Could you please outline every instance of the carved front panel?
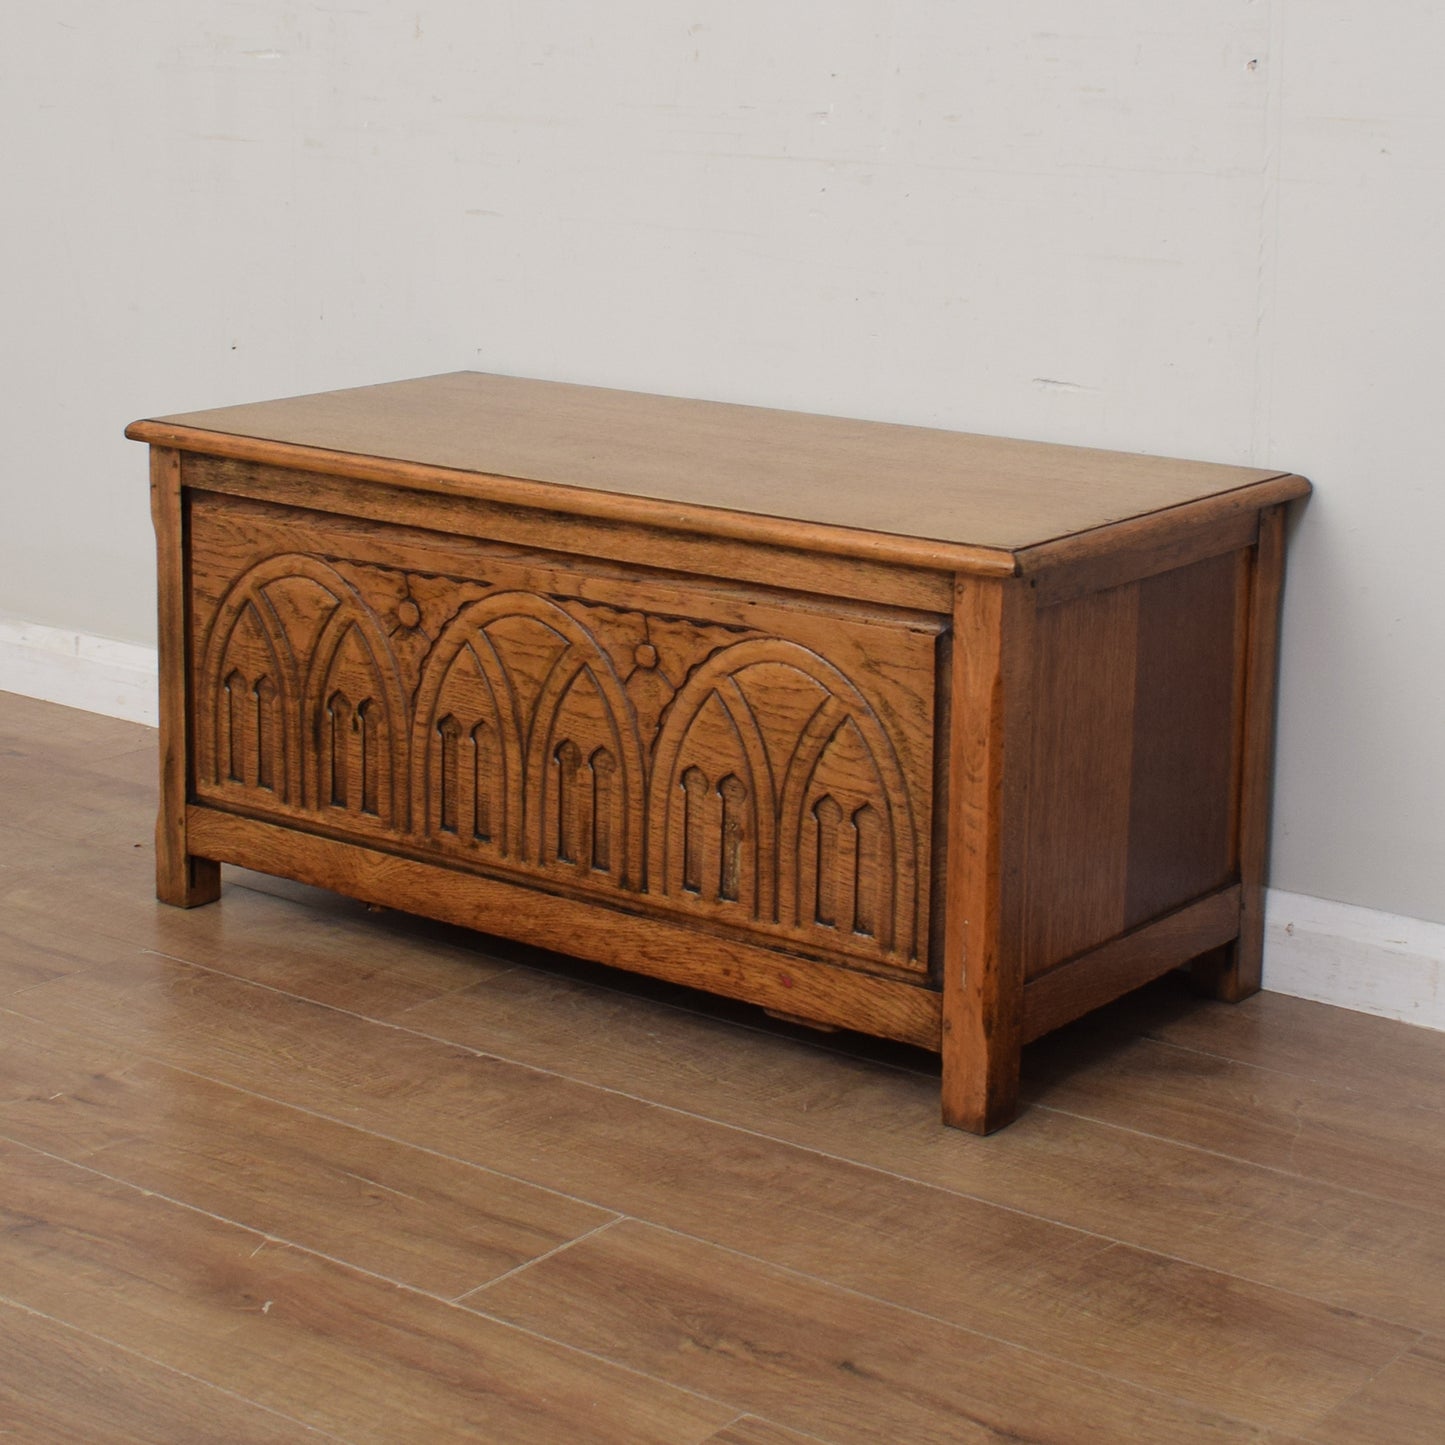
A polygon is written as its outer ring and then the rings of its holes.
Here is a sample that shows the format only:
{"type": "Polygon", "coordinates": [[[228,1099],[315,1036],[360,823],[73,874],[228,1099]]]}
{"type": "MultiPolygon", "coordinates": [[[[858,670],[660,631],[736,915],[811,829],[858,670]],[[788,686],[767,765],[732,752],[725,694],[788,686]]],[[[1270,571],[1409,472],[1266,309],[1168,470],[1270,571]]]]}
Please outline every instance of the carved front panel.
{"type": "Polygon", "coordinates": [[[197,493],[191,506],[196,792],[201,800],[586,894],[869,967],[925,969],[937,619],[779,600],[712,582],[645,574],[278,507],[197,493]]]}

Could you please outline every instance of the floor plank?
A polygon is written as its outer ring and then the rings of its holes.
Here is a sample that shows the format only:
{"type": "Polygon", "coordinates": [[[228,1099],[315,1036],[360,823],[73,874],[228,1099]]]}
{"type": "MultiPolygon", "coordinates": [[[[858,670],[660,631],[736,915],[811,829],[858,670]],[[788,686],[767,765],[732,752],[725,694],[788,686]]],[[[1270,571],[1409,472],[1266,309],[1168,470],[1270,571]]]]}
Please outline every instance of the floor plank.
{"type": "Polygon", "coordinates": [[[148,1190],[428,1292],[451,1299],[609,1222],[615,1215],[486,1170],[271,1102],[255,1094],[155,1064],[122,1050],[103,1057],[81,1037],[0,1012],[0,1136],[36,1147],[148,1190]]]}
{"type": "Polygon", "coordinates": [[[1258,1440],[1253,1428],[1015,1347],[634,1222],[621,1223],[469,1297],[466,1304],[841,1445],[973,1445],[1022,1439],[1064,1445],[1076,1442],[1258,1440]]]}
{"type": "Polygon", "coordinates": [[[155,771],[157,730],[147,725],[103,716],[0,690],[0,777],[8,776],[6,769],[17,774],[29,767],[132,755],[144,758],[144,766],[153,778],[155,771]]]}
{"type": "MultiPolygon", "coordinates": [[[[53,918],[40,913],[22,913],[18,910],[0,908],[0,1000],[7,994],[92,966],[82,951],[76,949],[71,938],[57,932],[53,918]]],[[[0,894],[3,894],[5,875],[0,869],[0,894]]]]}
{"type": "Polygon", "coordinates": [[[743,1416],[709,1440],[705,1445],[817,1445],[824,1438],[816,1435],[803,1435],[754,1416],[743,1416]]]}
{"type": "Polygon", "coordinates": [[[926,1312],[1139,1384],[1286,1429],[1333,1407],[1414,1338],[1398,1328],[928,1186],[474,1053],[162,959],[143,956],[105,970],[41,984],[9,1000],[14,1011],[119,1044],[128,1039],[151,1057],[382,1133],[502,1170],[515,1177],[926,1312]]]}
{"type": "Polygon", "coordinates": [[[1438,1337],[1427,1340],[1380,1372],[1370,1383],[1305,1435],[1312,1445],[1437,1445],[1445,1435],[1445,1340],[1438,1337]]]}
{"type": "Polygon", "coordinates": [[[404,1290],[249,1231],[165,1202],[21,1146],[0,1144],[6,1188],[0,1203],[0,1274],[9,1297],[24,1306],[305,1422],[355,1441],[495,1439],[549,1445],[565,1440],[668,1445],[701,1441],[735,1416],[733,1411],[439,1301],[404,1290]]]}
{"type": "Polygon", "coordinates": [[[1442,1120],[1437,1110],[1417,1107],[1403,1092],[1387,1110],[1358,1091],[1297,1075],[1257,1067],[1148,1038],[1106,1039],[1075,1026],[1046,1054],[1039,1055],[1024,1090],[1030,1099],[1049,1107],[1370,1194],[1400,1204],[1432,1209],[1445,1194],[1445,1150],[1441,1150],[1442,1120]]]}
{"type": "Polygon", "coordinates": [[[158,1442],[224,1441],[231,1445],[292,1445],[309,1440],[322,1444],[342,1438],[279,1414],[58,1322],[0,1300],[0,1437],[7,1442],[51,1442],[56,1445],[103,1441],[105,1445],[154,1445],[158,1442]]]}
{"type": "MultiPolygon", "coordinates": [[[[381,1017],[446,994],[513,966],[510,961],[489,956],[475,941],[468,947],[458,931],[396,914],[370,912],[359,903],[331,895],[311,906],[228,879],[220,905],[181,911],[154,901],[149,853],[139,867],[124,855],[65,881],[68,950],[80,967],[87,953],[101,957],[147,949],[273,987],[280,987],[334,1006],[381,1017]]],[[[57,868],[47,861],[0,871],[0,911],[10,927],[33,936],[53,928],[57,868]]]]}
{"type": "MultiPolygon", "coordinates": [[[[656,1002],[614,975],[611,989],[556,971],[520,968],[389,1018],[438,1038],[561,1072],[599,1086],[639,1093],[647,1098],[1129,1243],[1418,1329],[1445,1331],[1445,1212],[1438,1207],[1402,1206],[1263,1164],[1225,1158],[1138,1132],[1047,1109],[1033,1108],[1007,1130],[981,1141],[940,1127],[936,1117],[937,1077],[929,1060],[919,1072],[893,1067],[782,1031],[740,1029],[725,1019],[656,1002]]],[[[1047,1062],[1047,1040],[1027,1056],[1047,1062]]]]}
{"type": "Polygon", "coordinates": [[[1445,1111],[1445,1036],[1441,1032],[1282,994],[1263,992],[1236,1006],[1194,997],[1186,981],[1174,974],[1120,1004],[1116,1016],[1120,1029],[1235,1061],[1357,1091],[1390,1107],[1405,1097],[1415,1106],[1445,1111]]]}

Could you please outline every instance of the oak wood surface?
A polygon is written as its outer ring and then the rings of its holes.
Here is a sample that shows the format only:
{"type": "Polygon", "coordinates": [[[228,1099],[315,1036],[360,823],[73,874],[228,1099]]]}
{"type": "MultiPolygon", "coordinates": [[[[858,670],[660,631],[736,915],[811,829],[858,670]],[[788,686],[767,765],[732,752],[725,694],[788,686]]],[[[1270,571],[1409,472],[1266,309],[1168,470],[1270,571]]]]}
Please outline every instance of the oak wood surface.
{"type": "Polygon", "coordinates": [[[496,879],[439,870],[423,862],[208,809],[188,809],[188,824],[206,855],[326,887],[365,901],[412,909],[465,927],[502,932],[521,941],[577,954],[830,1023],[866,1026],[882,1037],[936,1047],[940,1028],[938,994],[919,985],[835,967],[825,962],[781,954],[656,918],[615,911],[496,879]]]}
{"type": "MultiPolygon", "coordinates": [[[[1244,694],[1242,643],[1248,623],[1247,599],[1239,588],[1246,553],[1220,553],[1150,577],[1038,608],[1034,717],[1027,806],[1029,900],[1024,925],[1025,975],[1031,979],[1232,883],[1239,865],[1236,824],[1241,796],[1240,717],[1244,694]]],[[[1187,955],[1159,952],[1160,970],[1184,962],[1187,955]]]]}
{"type": "MultiPolygon", "coordinates": [[[[729,536],[727,527],[688,532],[671,513],[662,525],[591,514],[578,507],[567,511],[427,492],[419,485],[430,473],[423,473],[414,489],[348,474],[331,475],[278,466],[187,453],[182,463],[186,486],[236,497],[294,505],[410,528],[423,516],[431,527],[455,537],[472,537],[650,568],[769,586],[785,582],[802,592],[946,612],[952,595],[953,577],[936,557],[918,561],[884,559],[862,542],[835,555],[802,548],[793,532],[768,537],[729,536]]],[[[1013,563],[1001,555],[988,573],[1011,574],[1013,563]]]]}
{"type": "Polygon", "coordinates": [[[194,857],[187,847],[184,812],[188,796],[192,755],[187,697],[188,608],[179,453],[168,448],[153,448],[151,455],[151,509],[157,544],[157,579],[161,733],[160,746],[160,802],[156,826],[156,895],[173,906],[190,907],[214,901],[220,890],[219,868],[213,861],[194,857]]]}
{"type": "Polygon", "coordinates": [[[1138,626],[1131,742],[1127,868],[1123,921],[1127,929],[1231,881],[1239,864],[1234,825],[1239,805],[1241,756],[1236,732],[1244,682],[1238,656],[1247,618],[1241,609],[1238,584],[1246,553],[1220,555],[1147,580],[1138,585],[1138,626]]]}
{"type": "Polygon", "coordinates": [[[1247,575],[1248,623],[1241,640],[1243,676],[1240,795],[1237,819],[1239,868],[1242,888],[1241,929],[1238,941],[1226,954],[1223,965],[1210,980],[1220,997],[1235,1002],[1258,991],[1262,982],[1265,886],[1267,877],[1280,614],[1284,567],[1284,508],[1278,505],[1262,512],[1252,568],[1247,575]]]}
{"type": "Polygon", "coordinates": [[[1026,1043],[1160,976],[1173,959],[1198,956],[1234,937],[1238,927],[1239,891],[1237,885],[1219,891],[1110,940],[1025,982],[1021,1034],[1026,1043]]]}
{"type": "MultiPolygon", "coordinates": [[[[75,1413],[19,1417],[42,1440],[51,1418],[82,1421],[82,1438],[180,1439],[168,1425],[218,1384],[241,1406],[283,1409],[341,1439],[476,1439],[484,1410],[500,1438],[712,1440],[734,1445],[859,1438],[863,1420],[822,1431],[841,1391],[884,1439],[908,1438],[904,1424],[964,1401],[959,1430],[1062,1416],[1074,1394],[1120,1440],[1433,1440],[1439,1416],[1437,1339],[1445,1330],[1445,1215],[1436,1189],[1402,1203],[1359,1189],[1361,1178],[1428,1179],[1440,1136],[1390,1124],[1412,1084],[1437,1117],[1440,1036],[1266,993],[1230,1008],[1162,983],[1031,1047],[1029,1072],[1050,1083],[1013,1128],[986,1141],[942,1129],[929,1117],[937,1067],[919,1053],[845,1035],[809,1035],[666,985],[491,946],[451,930],[229,870],[224,908],[179,913],[145,900],[149,757],[123,725],[0,697],[0,790],[26,824],[0,823],[0,917],[16,937],[40,939],[65,967],[5,998],[8,1034],[0,1053],[0,1133],[28,1131],[3,1161],[0,1293],[46,1316],[36,1341],[74,1340],[75,1413]],[[490,1170],[499,1190],[563,1187],[582,1209],[576,1242],[497,1283],[512,1310],[541,1317],[577,1301],[562,1327],[586,1331],[592,1307],[619,1326],[596,1360],[479,1317],[482,1334],[435,1311],[457,1307],[356,1271],[368,1230],[371,1265],[416,1257],[406,1223],[427,1213],[334,1173],[361,1161],[338,1140],[371,1138],[394,1186],[415,1150],[419,1184],[490,1170]],[[1182,1080],[1169,1109],[1126,1117],[1124,1096],[1152,1106],[1158,1075],[1124,1069],[1112,1095],[1119,1123],[1082,1112],[1066,1081],[1095,1081],[1148,1034],[1222,1067],[1235,1126],[1200,1135],[1185,1090],[1207,1107],[1221,1075],[1163,1066],[1182,1080]],[[648,1349],[670,1373],[723,1380],[738,1397],[706,1401],[628,1365],[648,1349]],[[409,984],[346,991],[347,951],[386,932],[363,966],[409,984]],[[258,1136],[280,1149],[283,1166],[268,1183],[244,1113],[219,1104],[231,1096],[258,1099],[258,1136]],[[1258,1162],[1246,1157],[1292,1101],[1304,1101],[1299,1148],[1270,1135],[1258,1162]],[[305,963],[294,984],[330,1006],[286,991],[287,917],[305,963]],[[266,1230],[302,1228],[312,1191],[320,1203],[310,1250],[266,1230]],[[265,1205],[250,1232],[210,1211],[265,1205]],[[82,766],[87,728],[115,781],[82,766]],[[780,1421],[747,1401],[787,1395],[794,1414],[780,1421]],[[842,1327],[867,1353],[823,1349],[842,1327]],[[233,1146],[248,1178],[216,1177],[233,1146]],[[703,1354],[665,1355],[681,1329],[703,1354]],[[137,1182],[104,1179],[107,1154],[137,1182]],[[587,1238],[592,1218],[628,1218],[587,1238]],[[265,949],[240,946],[264,922],[265,949]]],[[[37,1348],[6,1357],[27,1403],[52,1400],[67,1367],[37,1348]]]]}
{"type": "Polygon", "coordinates": [[[1018,583],[961,579],[955,603],[951,682],[948,774],[942,1037],[942,1112],[946,1122],[982,1134],[1008,1124],[1016,1111],[1025,959],[1021,946],[1025,885],[1022,866],[1027,834],[1020,824],[1028,795],[1024,756],[1032,720],[1035,610],[1031,593],[1018,583]]]}
{"type": "Polygon", "coordinates": [[[1087,533],[1020,554],[1020,569],[1035,588],[1040,608],[1148,578],[1253,545],[1258,533],[1258,511],[1244,499],[1259,495],[1255,492],[1231,497],[1232,505],[1216,518],[1200,520],[1183,530],[1169,512],[1094,533],[1087,533]]]}
{"type": "Polygon", "coordinates": [[[1027,900],[1022,923],[1023,969],[1029,978],[1124,931],[1133,753],[1131,736],[1138,661],[1139,587],[1128,585],[1038,611],[1036,623],[1035,707],[1031,715],[1031,752],[1026,800],[1027,900]]]}
{"type": "MultiPolygon", "coordinates": [[[[791,520],[889,537],[934,539],[976,549],[1015,550],[1277,478],[1278,472],[1149,457],[463,372],[139,422],[127,434],[147,442],[205,433],[210,440],[186,449],[223,454],[245,439],[295,447],[480,475],[467,486],[471,494],[556,506],[528,482],[614,493],[653,502],[791,520]]],[[[642,514],[654,520],[663,515],[655,504],[642,514]]]]}
{"type": "MultiPolygon", "coordinates": [[[[1246,912],[1258,874],[1264,662],[1278,621],[1268,590],[1274,552],[1256,519],[1309,489],[1297,476],[460,373],[133,424],[127,435],[152,443],[163,614],[164,664],[166,778],[158,844],[158,897],[187,906],[215,898],[219,860],[261,867],[360,895],[484,927],[515,904],[526,941],[555,945],[562,913],[602,959],[760,1003],[781,1015],[942,1045],[944,1119],[986,1133],[1015,1113],[1024,980],[1070,961],[1074,981],[1112,939],[1113,982],[1050,991],[1049,1021],[1188,957],[1126,958],[1125,934],[1226,886],[1240,870],[1246,912]],[[835,971],[911,978],[940,994],[920,1001],[835,971]],[[538,900],[498,891],[501,880],[535,889],[538,900]]],[[[1214,986],[1237,996],[1247,936],[1214,986]]],[[[1193,936],[1165,930],[1131,936],[1171,948],[1193,936]]]]}
{"type": "Polygon", "coordinates": [[[390,846],[623,907],[647,908],[871,969],[927,972],[935,660],[941,620],[923,614],[761,593],[626,573],[615,578],[569,559],[372,526],[295,508],[268,508],[200,494],[189,514],[195,795],[205,803],[390,846]]]}

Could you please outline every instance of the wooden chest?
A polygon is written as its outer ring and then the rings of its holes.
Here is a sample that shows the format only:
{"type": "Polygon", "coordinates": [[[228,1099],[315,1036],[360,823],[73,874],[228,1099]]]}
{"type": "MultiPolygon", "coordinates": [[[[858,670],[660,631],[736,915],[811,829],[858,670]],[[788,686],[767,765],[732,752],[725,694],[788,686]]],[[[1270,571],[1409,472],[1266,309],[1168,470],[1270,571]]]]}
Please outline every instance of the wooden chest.
{"type": "Polygon", "coordinates": [[[157,894],[184,907],[215,899],[224,861],[741,998],[785,1014],[941,1049],[945,1121],[986,1132],[1015,1112],[1021,1044],[1190,959],[1221,997],[1257,990],[1284,504],[1309,490],[1297,476],[462,373],[137,423],[126,434],[150,444],[160,583],[162,771],[157,894]]]}

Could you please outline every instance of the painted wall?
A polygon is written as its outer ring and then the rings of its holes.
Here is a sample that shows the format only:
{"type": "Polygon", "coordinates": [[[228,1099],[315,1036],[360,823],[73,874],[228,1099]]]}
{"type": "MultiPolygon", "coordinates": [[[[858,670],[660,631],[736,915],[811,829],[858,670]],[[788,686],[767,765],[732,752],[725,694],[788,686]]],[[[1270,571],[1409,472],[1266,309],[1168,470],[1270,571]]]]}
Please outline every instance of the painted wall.
{"type": "Polygon", "coordinates": [[[0,348],[0,614],[130,641],[154,636],[144,453],[119,435],[132,417],[468,367],[1301,470],[1320,487],[1295,534],[1286,618],[1274,883],[1295,892],[1445,922],[1444,584],[1432,562],[1445,520],[1435,413],[1445,331],[1437,257],[1445,214],[1445,97],[1433,72],[1445,41],[1445,11],[1417,0],[1022,0],[790,0],[491,0],[131,0],[51,0],[8,10],[0,30],[0,247],[5,345],[0,348]]]}

